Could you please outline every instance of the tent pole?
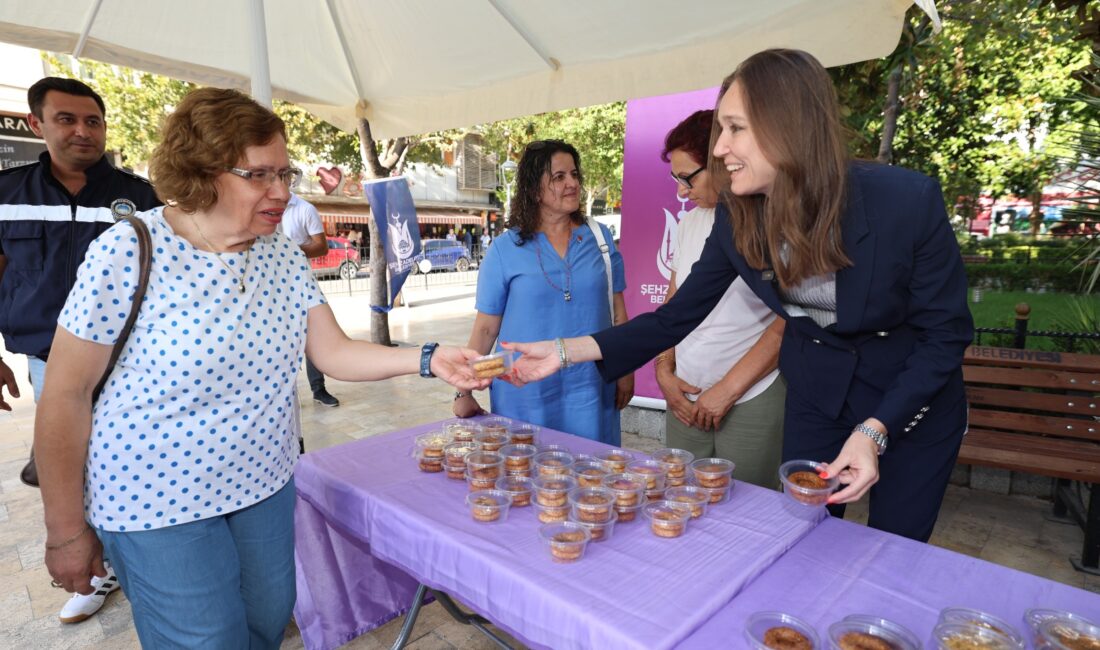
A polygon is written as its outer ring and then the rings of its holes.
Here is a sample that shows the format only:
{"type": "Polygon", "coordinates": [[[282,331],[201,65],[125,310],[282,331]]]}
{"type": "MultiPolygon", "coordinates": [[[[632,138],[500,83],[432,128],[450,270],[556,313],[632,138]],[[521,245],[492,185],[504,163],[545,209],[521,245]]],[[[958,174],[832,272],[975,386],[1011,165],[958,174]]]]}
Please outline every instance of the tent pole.
{"type": "Polygon", "coordinates": [[[266,25],[263,0],[250,0],[249,5],[250,21],[252,28],[251,51],[251,93],[254,100],[268,108],[272,107],[272,95],[269,66],[266,25]]]}
{"type": "Polygon", "coordinates": [[[78,59],[82,57],[83,51],[88,37],[102,3],[102,0],[95,0],[86,17],[83,28],[72,53],[73,58],[78,59]]]}

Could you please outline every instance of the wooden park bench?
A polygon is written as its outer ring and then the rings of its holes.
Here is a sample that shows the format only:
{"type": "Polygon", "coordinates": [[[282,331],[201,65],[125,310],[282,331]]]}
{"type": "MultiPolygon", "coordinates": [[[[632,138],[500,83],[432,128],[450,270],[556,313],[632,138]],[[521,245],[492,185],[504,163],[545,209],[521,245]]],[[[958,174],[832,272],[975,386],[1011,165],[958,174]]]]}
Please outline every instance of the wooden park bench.
{"type": "Polygon", "coordinates": [[[1082,557],[1070,559],[1078,570],[1100,575],[1100,356],[1008,348],[972,346],[966,350],[963,369],[969,406],[969,431],[960,450],[958,463],[985,466],[1054,477],[1054,513],[1056,517],[1074,520],[1083,527],[1085,535],[1082,557]],[[1088,493],[1088,505],[1083,502],[1082,493],[1088,493]]]}

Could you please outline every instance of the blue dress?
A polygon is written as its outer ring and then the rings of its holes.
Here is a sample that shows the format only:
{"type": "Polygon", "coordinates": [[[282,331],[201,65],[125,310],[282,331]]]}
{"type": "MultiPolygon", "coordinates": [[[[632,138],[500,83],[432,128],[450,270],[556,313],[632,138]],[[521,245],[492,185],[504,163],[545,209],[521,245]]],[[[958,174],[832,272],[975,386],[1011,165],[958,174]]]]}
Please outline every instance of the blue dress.
{"type": "MultiPolygon", "coordinates": [[[[480,266],[475,309],[485,314],[502,316],[498,342],[528,342],[588,335],[611,325],[605,265],[594,236],[588,225],[574,226],[564,260],[560,257],[543,233],[521,244],[518,230],[512,229],[494,240],[480,266]],[[571,300],[564,299],[567,290],[571,300]]],[[[591,361],[575,365],[544,380],[518,388],[504,381],[494,381],[490,389],[491,409],[494,413],[618,446],[621,441],[619,412],[615,407],[615,382],[604,382],[591,361]]],[[[607,228],[599,225],[610,250],[614,293],[625,291],[625,277],[622,258],[607,228]]]]}

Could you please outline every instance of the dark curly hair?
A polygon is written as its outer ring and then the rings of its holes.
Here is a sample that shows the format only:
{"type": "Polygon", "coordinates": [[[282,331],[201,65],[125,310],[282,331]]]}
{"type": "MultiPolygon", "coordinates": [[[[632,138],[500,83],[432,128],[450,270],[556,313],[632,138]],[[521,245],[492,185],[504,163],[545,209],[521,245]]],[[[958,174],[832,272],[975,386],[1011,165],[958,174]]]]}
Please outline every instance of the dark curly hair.
{"type": "MultiPolygon", "coordinates": [[[[577,170],[579,182],[583,185],[580,156],[575,147],[562,140],[537,140],[528,144],[518,164],[516,175],[516,190],[511,200],[507,227],[518,229],[521,244],[534,237],[540,226],[539,210],[542,178],[546,174],[550,174],[552,157],[558,153],[567,153],[571,155],[577,170]]],[[[583,223],[584,219],[579,209],[570,216],[574,223],[579,224],[583,223]]]]}
{"type": "Polygon", "coordinates": [[[697,111],[686,118],[676,126],[667,134],[661,158],[666,163],[670,162],[670,154],[676,150],[682,150],[700,165],[706,165],[709,160],[711,130],[715,112],[711,109],[697,111]]]}

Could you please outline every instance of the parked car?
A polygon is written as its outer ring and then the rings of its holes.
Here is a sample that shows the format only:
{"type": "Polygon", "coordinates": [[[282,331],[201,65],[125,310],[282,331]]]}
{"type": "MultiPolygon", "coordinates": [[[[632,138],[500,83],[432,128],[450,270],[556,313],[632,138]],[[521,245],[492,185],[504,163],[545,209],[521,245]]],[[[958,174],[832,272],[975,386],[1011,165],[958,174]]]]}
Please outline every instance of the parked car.
{"type": "Polygon", "coordinates": [[[420,261],[425,259],[429,261],[431,271],[446,270],[467,271],[471,266],[470,254],[462,242],[443,239],[426,239],[421,241],[422,252],[416,259],[417,264],[413,265],[413,273],[420,273],[420,261]]]}
{"type": "Polygon", "coordinates": [[[313,275],[318,278],[333,277],[339,277],[343,279],[352,279],[358,274],[360,262],[360,255],[358,249],[344,237],[328,237],[328,250],[326,254],[309,260],[313,275]]]}

